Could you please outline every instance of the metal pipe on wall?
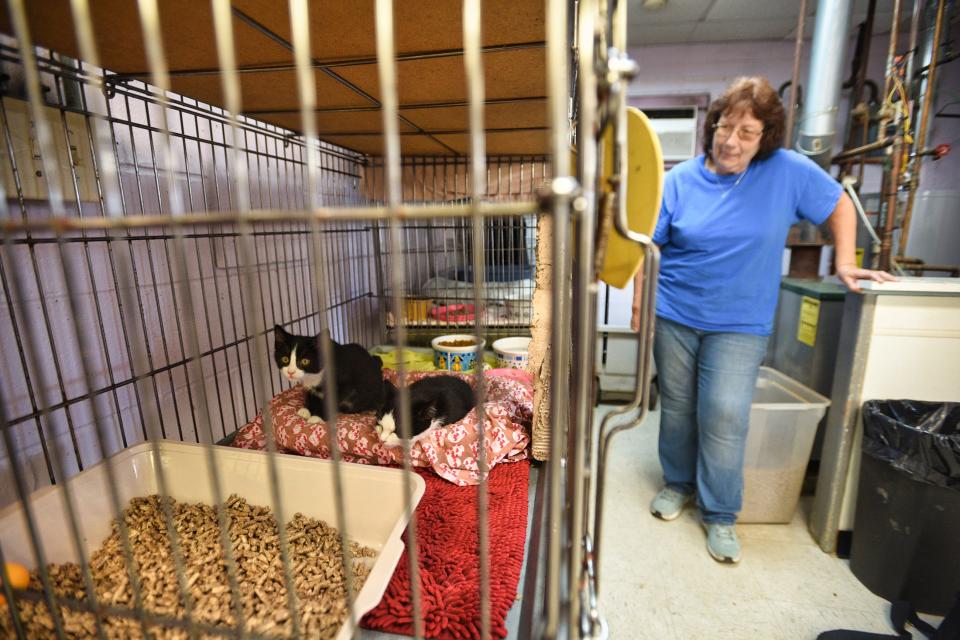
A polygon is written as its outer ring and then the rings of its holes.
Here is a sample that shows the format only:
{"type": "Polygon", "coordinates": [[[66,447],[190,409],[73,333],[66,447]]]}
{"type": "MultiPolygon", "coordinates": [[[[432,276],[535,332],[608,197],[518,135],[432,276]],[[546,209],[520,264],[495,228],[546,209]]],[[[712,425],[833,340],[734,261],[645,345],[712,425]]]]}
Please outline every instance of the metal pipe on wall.
{"type": "Polygon", "coordinates": [[[792,148],[794,134],[800,65],[807,7],[807,0],[800,0],[796,30],[793,65],[787,110],[787,116],[784,148],[792,148]]]}
{"type": "Polygon", "coordinates": [[[903,144],[901,137],[897,135],[891,148],[891,163],[888,170],[884,170],[881,192],[881,198],[886,200],[886,207],[883,219],[884,223],[877,268],[884,270],[889,270],[891,262],[892,239],[895,226],[899,187],[899,178],[901,170],[901,163],[903,144]]]}
{"type": "MultiPolygon", "coordinates": [[[[918,99],[922,100],[921,115],[916,127],[914,137],[915,143],[914,147],[915,151],[908,164],[910,179],[910,189],[904,215],[897,254],[903,256],[906,252],[913,210],[922,162],[922,153],[925,147],[931,120],[930,113],[935,98],[937,71],[946,5],[946,0],[938,0],[935,20],[931,35],[929,27],[924,31],[922,62],[927,70],[921,79],[918,90],[914,95],[918,99]]],[[[912,67],[913,57],[908,67],[907,80],[912,81],[912,67]]]]}
{"type": "MultiPolygon", "coordinates": [[[[902,163],[903,139],[899,132],[903,118],[899,112],[894,112],[892,123],[895,128],[893,134],[888,134],[887,128],[891,111],[885,101],[878,130],[881,139],[886,139],[888,135],[892,135],[894,141],[888,152],[889,163],[885,167],[882,179],[881,197],[886,199],[886,206],[881,237],[881,248],[876,267],[883,270],[889,269],[894,228],[896,220],[902,163]]],[[[884,99],[890,95],[891,88],[897,80],[896,49],[899,33],[899,25],[902,7],[899,0],[894,0],[889,44],[885,76],[884,99]]]]}
{"type": "Polygon", "coordinates": [[[820,0],[817,12],[806,98],[804,102],[797,139],[796,150],[809,157],[823,167],[828,169],[836,130],[836,114],[843,77],[842,68],[847,43],[851,6],[850,0],[820,0]]]}
{"type": "MultiPolygon", "coordinates": [[[[848,119],[848,132],[845,147],[850,149],[855,143],[858,132],[854,122],[859,119],[861,123],[860,132],[861,138],[865,140],[869,137],[870,108],[863,101],[863,89],[865,85],[876,9],[876,0],[869,0],[866,20],[861,26],[860,39],[858,39],[858,51],[855,55],[858,64],[852,73],[853,89],[850,100],[850,115],[848,119]]],[[[866,155],[859,155],[859,178],[862,182],[866,160],[866,155]]],[[[841,166],[841,175],[849,173],[853,163],[847,162],[841,166]]]]}
{"type": "MultiPolygon", "coordinates": [[[[900,0],[894,0],[894,3],[891,20],[891,29],[889,39],[888,49],[885,67],[885,78],[882,98],[886,103],[886,97],[890,94],[892,81],[897,74],[895,64],[897,43],[899,34],[899,23],[901,11],[901,5],[900,0]]],[[[886,139],[888,134],[887,129],[887,125],[890,113],[884,104],[878,125],[878,140],[886,139]]]]}

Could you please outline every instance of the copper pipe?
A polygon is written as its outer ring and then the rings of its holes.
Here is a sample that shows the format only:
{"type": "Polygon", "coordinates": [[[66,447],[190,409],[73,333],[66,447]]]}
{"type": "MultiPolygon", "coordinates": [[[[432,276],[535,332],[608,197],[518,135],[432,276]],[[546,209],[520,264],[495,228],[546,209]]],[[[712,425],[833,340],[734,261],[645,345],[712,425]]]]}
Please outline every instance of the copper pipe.
{"type": "Polygon", "coordinates": [[[845,150],[836,155],[832,159],[832,163],[839,164],[848,159],[864,154],[891,146],[896,141],[892,138],[888,138],[884,137],[874,142],[852,149],[845,150]]]}
{"type": "MultiPolygon", "coordinates": [[[[848,150],[840,153],[848,153],[868,144],[870,120],[868,106],[859,104],[855,106],[863,106],[865,111],[862,115],[852,114],[848,124],[849,129],[847,143],[848,150]],[[858,124],[860,127],[860,147],[851,147],[854,141],[854,133],[858,124]]],[[[837,156],[832,159],[831,163],[840,165],[840,177],[851,173],[851,167],[856,161],[853,156],[841,158],[838,162],[837,156]]],[[[866,154],[859,154],[860,159],[858,163],[859,168],[858,179],[858,184],[862,184],[864,171],[864,165],[869,163],[866,154]]]]}
{"type": "Polygon", "coordinates": [[[884,220],[884,227],[881,236],[881,245],[878,263],[878,268],[882,270],[889,270],[891,261],[892,238],[895,226],[902,152],[902,142],[900,136],[895,136],[891,151],[892,157],[890,167],[885,169],[882,182],[882,194],[886,197],[887,205],[884,220]]]}
{"type": "Polygon", "coordinates": [[[786,133],[784,143],[784,147],[788,149],[792,148],[795,119],[797,88],[799,77],[799,71],[806,11],[806,0],[800,0],[800,4],[795,42],[794,56],[786,124],[786,133]]]}
{"type": "MultiPolygon", "coordinates": [[[[901,10],[901,5],[900,0],[894,0],[891,24],[891,29],[885,71],[884,89],[881,97],[884,104],[890,92],[892,80],[896,73],[895,63],[897,43],[899,34],[899,26],[901,10]]],[[[881,116],[878,128],[878,140],[884,140],[887,135],[886,128],[888,116],[887,110],[884,107],[881,111],[881,116]]]]}
{"type": "MultiPolygon", "coordinates": [[[[921,118],[917,128],[917,134],[914,144],[914,148],[921,151],[925,148],[927,128],[933,101],[936,84],[936,75],[944,11],[946,4],[945,0],[939,0],[934,32],[933,43],[926,86],[926,91],[923,97],[923,105],[921,118]]],[[[904,255],[909,237],[909,231],[922,162],[922,154],[918,153],[914,156],[911,177],[910,190],[902,224],[898,255],[904,255]]]]}
{"type": "Polygon", "coordinates": [[[926,271],[947,272],[953,277],[960,277],[960,266],[956,265],[936,264],[931,264],[913,263],[896,260],[896,264],[902,269],[908,271],[926,271]]]}
{"type": "MultiPolygon", "coordinates": [[[[863,119],[862,125],[861,146],[869,143],[869,130],[870,120],[869,109],[863,119]]],[[[878,160],[878,158],[868,158],[868,154],[862,154],[860,158],[858,173],[858,184],[862,185],[865,171],[865,165],[868,164],[868,160],[878,160]]],[[[881,165],[883,160],[880,157],[881,165]]]]}
{"type": "MultiPolygon", "coordinates": [[[[851,104],[854,108],[863,103],[863,88],[865,84],[876,8],[876,0],[870,0],[864,27],[864,45],[859,57],[860,65],[857,71],[854,86],[854,96],[851,104]]],[[[865,104],[865,116],[863,120],[863,129],[862,144],[866,144],[869,138],[869,109],[865,104]]],[[[861,155],[858,172],[859,184],[862,184],[866,161],[866,155],[861,155]]],[[[851,127],[849,145],[853,142],[852,137],[853,130],[851,127]]]]}

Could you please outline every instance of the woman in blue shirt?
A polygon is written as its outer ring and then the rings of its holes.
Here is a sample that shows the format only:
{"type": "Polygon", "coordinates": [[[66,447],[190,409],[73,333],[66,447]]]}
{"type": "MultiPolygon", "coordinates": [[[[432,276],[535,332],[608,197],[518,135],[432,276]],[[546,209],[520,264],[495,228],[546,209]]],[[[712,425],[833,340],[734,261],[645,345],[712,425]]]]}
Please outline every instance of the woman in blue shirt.
{"type": "Polygon", "coordinates": [[[707,533],[707,549],[717,561],[738,563],[741,550],[733,527],[742,504],[743,462],[750,408],[759,366],[765,354],[779,291],[782,253],[790,226],[801,220],[827,224],[834,238],[836,274],[851,291],[858,291],[857,279],[893,280],[888,273],[857,268],[855,256],[856,217],[852,202],[830,175],[804,156],[782,148],[785,114],[777,93],[765,78],[737,78],[709,108],[704,129],[704,154],[675,166],[666,176],[661,209],[654,237],[662,252],[658,291],[654,353],[661,396],[659,451],[665,485],[650,505],[653,515],[665,520],[677,519],[685,505],[696,498],[707,533]]]}

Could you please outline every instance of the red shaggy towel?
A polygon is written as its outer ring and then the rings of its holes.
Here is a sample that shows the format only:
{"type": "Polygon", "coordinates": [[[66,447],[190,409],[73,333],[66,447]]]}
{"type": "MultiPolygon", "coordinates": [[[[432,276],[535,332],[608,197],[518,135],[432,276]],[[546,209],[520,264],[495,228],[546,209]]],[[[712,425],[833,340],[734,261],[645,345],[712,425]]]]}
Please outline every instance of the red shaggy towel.
{"type": "MultiPolygon", "coordinates": [[[[428,470],[414,469],[426,480],[426,492],[416,510],[421,589],[421,613],[425,638],[448,639],[480,638],[480,578],[478,540],[477,486],[457,486],[438,477],[428,470]]],[[[497,465],[488,476],[489,500],[489,551],[491,630],[493,637],[506,638],[505,618],[515,599],[523,559],[527,520],[529,461],[497,465]]],[[[404,551],[380,603],[362,619],[361,627],[413,636],[409,559],[404,551]]],[[[404,533],[404,542],[409,545],[408,534],[404,533]]]]}

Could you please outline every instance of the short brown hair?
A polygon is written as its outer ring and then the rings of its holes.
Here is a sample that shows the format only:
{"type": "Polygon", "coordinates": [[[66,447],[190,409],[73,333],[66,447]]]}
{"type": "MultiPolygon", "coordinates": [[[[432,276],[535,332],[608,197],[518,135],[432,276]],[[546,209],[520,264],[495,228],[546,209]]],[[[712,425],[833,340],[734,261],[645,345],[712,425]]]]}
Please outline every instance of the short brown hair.
{"type": "Polygon", "coordinates": [[[785,110],[778,94],[765,77],[740,77],[734,80],[719,98],[712,102],[708,110],[703,131],[703,148],[707,157],[712,160],[712,147],[716,125],[722,115],[738,111],[745,108],[750,110],[755,118],[763,121],[763,132],[758,152],[754,158],[758,160],[766,158],[782,145],[785,131],[785,110]]]}

